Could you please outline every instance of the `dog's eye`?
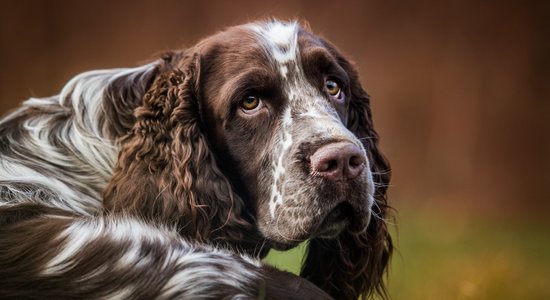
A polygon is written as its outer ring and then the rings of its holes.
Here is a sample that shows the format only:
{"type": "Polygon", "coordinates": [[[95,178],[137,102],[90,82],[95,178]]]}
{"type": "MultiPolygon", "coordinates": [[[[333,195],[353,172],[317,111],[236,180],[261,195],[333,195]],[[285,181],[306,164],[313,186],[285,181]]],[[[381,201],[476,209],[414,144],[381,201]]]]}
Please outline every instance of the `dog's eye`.
{"type": "Polygon", "coordinates": [[[262,103],[259,97],[255,96],[248,96],[241,102],[241,106],[245,112],[251,113],[259,109],[260,108],[262,103]]]}
{"type": "Polygon", "coordinates": [[[339,84],[334,81],[330,80],[326,80],[325,84],[325,88],[328,93],[333,97],[337,98],[340,96],[341,90],[339,84]]]}

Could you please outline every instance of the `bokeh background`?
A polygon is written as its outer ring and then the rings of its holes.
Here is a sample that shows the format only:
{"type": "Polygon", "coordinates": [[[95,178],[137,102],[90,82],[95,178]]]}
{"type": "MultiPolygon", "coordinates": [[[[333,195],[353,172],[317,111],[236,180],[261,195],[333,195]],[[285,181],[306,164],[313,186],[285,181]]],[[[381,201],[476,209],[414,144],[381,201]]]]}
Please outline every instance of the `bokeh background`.
{"type": "MultiPolygon", "coordinates": [[[[46,96],[58,93],[63,84],[77,73],[92,69],[133,66],[150,61],[162,50],[191,46],[201,38],[229,26],[267,17],[306,20],[316,32],[334,43],[358,65],[364,86],[371,95],[376,127],[382,138],[382,147],[392,164],[393,178],[389,200],[396,211],[394,220],[389,220],[398,247],[389,277],[390,294],[393,299],[550,299],[550,220],[550,1],[442,1],[432,0],[410,1],[289,1],[268,2],[239,0],[227,1],[65,1],[55,0],[33,1],[21,0],[1,3],[0,17],[0,113],[5,113],[30,96],[46,96]]],[[[273,255],[267,261],[295,272],[299,267],[300,251],[273,255]]]]}

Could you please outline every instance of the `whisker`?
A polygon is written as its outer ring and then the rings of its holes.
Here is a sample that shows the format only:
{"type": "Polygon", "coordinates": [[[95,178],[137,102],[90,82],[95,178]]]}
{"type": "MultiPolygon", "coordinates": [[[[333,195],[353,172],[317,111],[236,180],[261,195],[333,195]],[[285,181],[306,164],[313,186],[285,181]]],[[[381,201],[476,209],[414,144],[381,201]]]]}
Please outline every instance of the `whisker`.
{"type": "Polygon", "coordinates": [[[371,209],[371,213],[372,217],[389,225],[395,226],[398,225],[394,223],[380,215],[382,210],[376,201],[375,201],[372,206],[377,209],[375,210],[371,209]]]}
{"type": "Polygon", "coordinates": [[[376,139],[376,137],[361,137],[357,139],[361,140],[369,140],[376,139]]]}
{"type": "Polygon", "coordinates": [[[393,186],[390,184],[382,183],[374,182],[374,186],[377,187],[383,187],[387,188],[393,186]]]}

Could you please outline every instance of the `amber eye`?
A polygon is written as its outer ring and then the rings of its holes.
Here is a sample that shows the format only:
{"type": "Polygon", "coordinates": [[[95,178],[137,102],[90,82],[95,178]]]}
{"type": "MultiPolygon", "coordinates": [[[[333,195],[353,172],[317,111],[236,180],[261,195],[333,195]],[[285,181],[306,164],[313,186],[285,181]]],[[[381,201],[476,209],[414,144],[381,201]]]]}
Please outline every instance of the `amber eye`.
{"type": "Polygon", "coordinates": [[[250,111],[255,109],[258,108],[261,102],[259,98],[255,96],[248,96],[242,101],[241,105],[244,110],[250,111]]]}
{"type": "Polygon", "coordinates": [[[341,90],[339,84],[334,81],[330,80],[327,80],[325,83],[325,88],[328,93],[332,96],[335,97],[339,97],[341,90]]]}

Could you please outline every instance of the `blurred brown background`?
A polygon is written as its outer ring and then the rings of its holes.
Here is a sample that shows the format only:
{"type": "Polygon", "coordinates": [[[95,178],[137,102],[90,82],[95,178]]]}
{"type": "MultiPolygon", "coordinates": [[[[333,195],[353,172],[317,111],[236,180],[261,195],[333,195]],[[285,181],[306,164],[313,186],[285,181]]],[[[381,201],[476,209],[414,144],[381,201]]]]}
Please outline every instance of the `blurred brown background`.
{"type": "Polygon", "coordinates": [[[550,205],[550,27],[547,22],[550,2],[475,1],[282,1],[272,4],[253,1],[23,1],[2,4],[0,52],[0,114],[5,112],[30,96],[46,96],[57,93],[66,81],[79,72],[91,69],[132,66],[148,61],[159,51],[192,45],[200,38],[229,26],[269,16],[307,20],[314,31],[328,38],[357,63],[365,86],[372,97],[376,125],[382,137],[383,147],[394,168],[392,199],[393,206],[435,207],[444,211],[489,214],[543,214],[550,205]]]}

